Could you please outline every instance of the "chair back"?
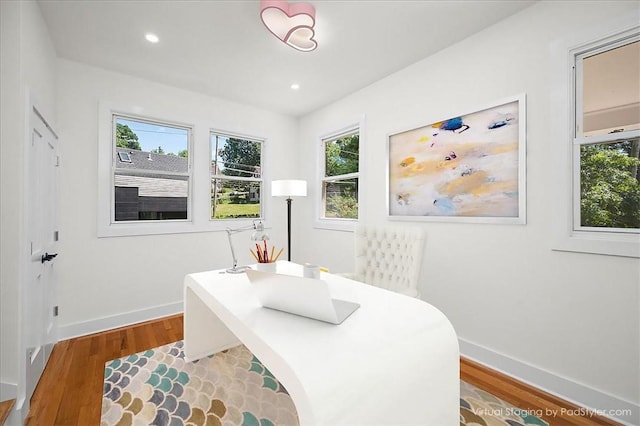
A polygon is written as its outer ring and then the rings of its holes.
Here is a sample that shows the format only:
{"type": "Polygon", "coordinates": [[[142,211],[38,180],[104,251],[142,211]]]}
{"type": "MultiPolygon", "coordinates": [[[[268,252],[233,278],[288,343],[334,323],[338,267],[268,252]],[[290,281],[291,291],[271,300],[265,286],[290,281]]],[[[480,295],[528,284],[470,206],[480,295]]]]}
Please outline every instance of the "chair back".
{"type": "Polygon", "coordinates": [[[413,227],[371,226],[358,224],[355,231],[355,266],[354,279],[376,286],[414,297],[419,297],[418,283],[424,249],[425,233],[421,228],[413,227]]]}

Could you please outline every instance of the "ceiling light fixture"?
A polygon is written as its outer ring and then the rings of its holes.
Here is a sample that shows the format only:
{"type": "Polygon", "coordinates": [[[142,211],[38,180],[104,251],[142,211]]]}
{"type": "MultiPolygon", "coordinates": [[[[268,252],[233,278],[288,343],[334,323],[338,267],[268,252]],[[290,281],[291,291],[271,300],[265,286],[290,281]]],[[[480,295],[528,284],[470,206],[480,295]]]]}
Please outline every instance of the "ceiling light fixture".
{"type": "Polygon", "coordinates": [[[296,83],[292,83],[294,84],[291,84],[290,88],[293,90],[298,90],[300,87],[300,85],[296,83]]]}
{"type": "Polygon", "coordinates": [[[145,39],[150,42],[152,43],[156,43],[160,41],[159,40],[158,36],[152,33],[149,33],[145,34],[145,39]]]}
{"type": "Polygon", "coordinates": [[[306,3],[294,3],[290,4],[285,0],[261,0],[261,19],[268,30],[284,43],[300,51],[311,51],[317,48],[317,43],[314,39],[315,9],[313,5],[306,3]]]}

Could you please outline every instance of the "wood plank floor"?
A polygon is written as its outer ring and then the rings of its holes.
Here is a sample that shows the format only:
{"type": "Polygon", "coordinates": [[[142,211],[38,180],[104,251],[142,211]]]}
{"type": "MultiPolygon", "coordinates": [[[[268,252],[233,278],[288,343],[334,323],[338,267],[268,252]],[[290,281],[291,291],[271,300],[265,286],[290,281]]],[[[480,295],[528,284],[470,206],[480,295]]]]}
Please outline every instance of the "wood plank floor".
{"type": "MultiPolygon", "coordinates": [[[[104,365],[107,361],[183,339],[183,315],[177,315],[122,328],[59,342],[54,348],[47,366],[31,400],[31,409],[26,421],[27,426],[99,425],[100,421],[104,365]]],[[[461,359],[461,379],[523,409],[530,410],[540,410],[544,413],[556,410],[557,416],[542,416],[553,425],[617,425],[617,423],[598,417],[561,415],[562,411],[571,413],[579,408],[564,401],[466,359],[461,359]]]]}
{"type": "Polygon", "coordinates": [[[486,391],[497,397],[533,414],[541,417],[552,425],[573,426],[612,425],[621,425],[609,419],[589,413],[588,411],[548,393],[543,391],[470,360],[461,357],[460,370],[460,379],[486,391]]]}
{"type": "Polygon", "coordinates": [[[69,340],[62,341],[55,345],[49,361],[31,400],[31,408],[25,424],[34,426],[63,425],[100,425],[102,389],[104,376],[104,365],[107,361],[183,339],[183,315],[177,315],[69,340]]]}
{"type": "Polygon", "coordinates": [[[4,425],[15,403],[15,399],[11,399],[11,400],[0,402],[0,426],[4,425]]]}

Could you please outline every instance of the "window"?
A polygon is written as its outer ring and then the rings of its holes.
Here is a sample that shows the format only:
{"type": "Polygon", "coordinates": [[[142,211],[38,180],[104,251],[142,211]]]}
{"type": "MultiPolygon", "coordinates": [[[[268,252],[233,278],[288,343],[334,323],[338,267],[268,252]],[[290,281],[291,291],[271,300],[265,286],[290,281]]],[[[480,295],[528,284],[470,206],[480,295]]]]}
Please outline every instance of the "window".
{"type": "Polygon", "coordinates": [[[129,153],[124,151],[120,151],[118,152],[119,160],[122,162],[130,163],[132,162],[131,157],[129,153]]]}
{"type": "Polygon", "coordinates": [[[176,234],[225,230],[233,220],[235,228],[251,225],[254,219],[261,218],[268,227],[269,206],[262,197],[264,178],[265,139],[243,136],[239,133],[216,132],[207,119],[199,119],[169,106],[145,106],[99,101],[98,140],[97,237],[110,237],[176,234]]]}
{"type": "Polygon", "coordinates": [[[189,154],[191,135],[191,128],[134,117],[114,114],[112,120],[113,173],[112,222],[158,221],[189,220],[190,206],[190,179],[189,154]]]}
{"type": "Polygon", "coordinates": [[[359,158],[360,132],[359,128],[352,128],[344,132],[321,138],[321,183],[320,220],[349,221],[356,221],[359,215],[358,208],[359,203],[358,194],[360,169],[359,158]]]}
{"type": "Polygon", "coordinates": [[[573,231],[621,233],[638,233],[640,229],[640,77],[640,35],[631,36],[593,46],[575,54],[575,131],[573,144],[574,154],[574,202],[573,231]]]}
{"type": "Polygon", "coordinates": [[[549,171],[553,180],[551,188],[553,219],[551,225],[553,250],[640,258],[640,232],[638,220],[637,175],[639,127],[640,89],[637,77],[639,71],[638,42],[640,38],[640,26],[633,15],[604,20],[551,43],[552,78],[549,92],[551,111],[549,118],[550,142],[553,149],[549,171]]]}
{"type": "Polygon", "coordinates": [[[211,132],[210,137],[211,150],[210,173],[210,219],[215,220],[221,219],[254,218],[262,217],[262,199],[263,179],[262,175],[263,141],[214,132],[211,132]]]}

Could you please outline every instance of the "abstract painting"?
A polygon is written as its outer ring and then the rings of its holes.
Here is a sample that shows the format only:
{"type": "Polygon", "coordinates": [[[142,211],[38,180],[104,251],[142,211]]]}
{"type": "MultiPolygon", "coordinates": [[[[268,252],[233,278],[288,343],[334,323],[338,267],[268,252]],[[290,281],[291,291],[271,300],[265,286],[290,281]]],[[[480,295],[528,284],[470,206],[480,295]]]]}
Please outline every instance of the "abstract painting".
{"type": "Polygon", "coordinates": [[[525,223],[525,159],[525,94],[499,102],[467,114],[456,116],[418,128],[393,134],[388,137],[388,211],[390,219],[421,220],[486,223],[525,223]]]}

